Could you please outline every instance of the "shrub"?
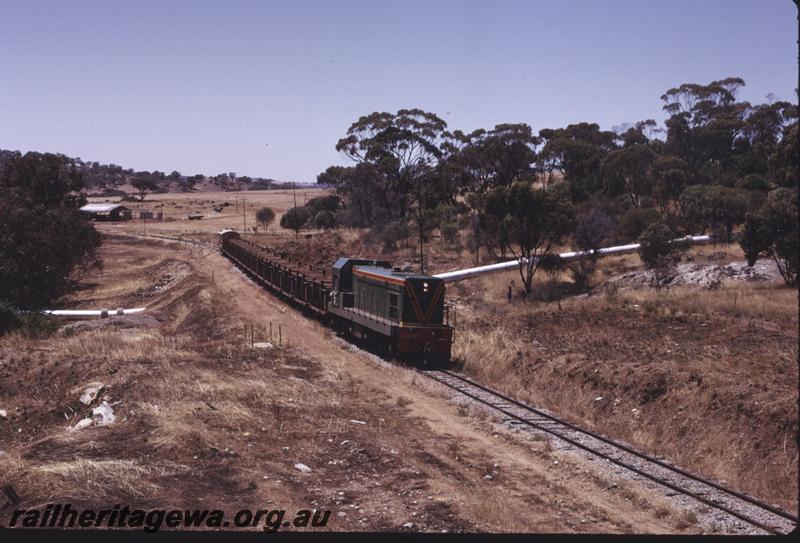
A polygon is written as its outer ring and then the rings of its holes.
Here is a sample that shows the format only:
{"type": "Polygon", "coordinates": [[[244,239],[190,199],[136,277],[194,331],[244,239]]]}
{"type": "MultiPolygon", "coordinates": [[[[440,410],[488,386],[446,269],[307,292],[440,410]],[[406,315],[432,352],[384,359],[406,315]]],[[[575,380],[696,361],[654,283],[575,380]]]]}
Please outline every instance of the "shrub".
{"type": "Polygon", "coordinates": [[[622,215],[619,221],[619,225],[618,232],[623,241],[627,242],[638,239],[649,225],[660,221],[660,213],[654,208],[632,208],[622,215]]]}
{"type": "Polygon", "coordinates": [[[9,302],[0,302],[0,335],[4,334],[16,328],[19,324],[19,319],[15,309],[9,302]]]}
{"type": "Polygon", "coordinates": [[[385,251],[392,251],[398,249],[398,243],[405,241],[410,237],[411,233],[407,223],[401,220],[395,220],[384,224],[380,223],[373,226],[368,233],[365,239],[368,243],[380,243],[385,251]]]}
{"type": "Polygon", "coordinates": [[[653,271],[656,286],[660,287],[681,257],[691,245],[689,241],[676,241],[674,232],[662,222],[657,222],[648,226],[639,238],[640,247],[639,252],[640,258],[647,268],[653,271]]]}
{"type": "Polygon", "coordinates": [[[281,218],[280,222],[280,226],[284,228],[299,231],[308,222],[311,217],[311,212],[310,208],[304,207],[290,208],[281,218]]]}
{"type": "Polygon", "coordinates": [[[640,246],[639,251],[640,256],[644,264],[649,268],[657,267],[663,263],[663,259],[667,258],[674,263],[678,261],[683,253],[690,247],[690,242],[685,240],[679,241],[675,241],[675,235],[671,229],[661,222],[657,222],[648,226],[639,239],[640,246]]]}
{"type": "Polygon", "coordinates": [[[0,276],[0,299],[22,309],[42,307],[63,293],[69,285],[69,274],[77,264],[88,261],[100,242],[100,236],[76,209],[86,201],[80,191],[83,185],[80,171],[72,160],[60,155],[32,153],[22,155],[14,152],[0,170],[0,276]]]}
{"type": "MultiPolygon", "coordinates": [[[[597,207],[593,207],[588,210],[578,215],[576,219],[576,223],[574,233],[574,239],[576,247],[583,251],[595,251],[603,247],[613,239],[616,227],[613,218],[597,207]]],[[[597,255],[593,254],[589,256],[591,260],[597,260],[597,255]]]]}
{"type": "Polygon", "coordinates": [[[316,228],[325,229],[333,228],[335,225],[335,216],[333,212],[328,210],[323,210],[318,212],[314,218],[314,225],[316,228]]]}
{"type": "Polygon", "coordinates": [[[748,214],[740,244],[750,265],[754,264],[759,257],[773,258],[787,286],[796,285],[798,277],[800,242],[799,244],[797,191],[785,188],[781,188],[771,192],[762,207],[756,212],[748,214]]]}
{"type": "Polygon", "coordinates": [[[334,195],[330,195],[326,196],[314,197],[308,200],[305,206],[311,209],[313,214],[315,215],[321,211],[326,211],[335,212],[339,208],[340,200],[338,196],[334,195]]]}
{"type": "Polygon", "coordinates": [[[460,244],[459,242],[460,234],[459,228],[457,223],[453,222],[449,222],[441,225],[440,230],[442,237],[447,244],[452,248],[458,248],[460,244]]]}
{"type": "Polygon", "coordinates": [[[764,176],[759,174],[749,174],[735,183],[736,188],[755,191],[766,192],[770,190],[770,184],[764,176]]]}
{"type": "Polygon", "coordinates": [[[539,258],[539,268],[549,274],[556,274],[564,268],[566,263],[558,254],[552,253],[546,253],[539,258]]]}
{"type": "Polygon", "coordinates": [[[271,208],[267,207],[263,207],[257,211],[256,215],[256,219],[263,227],[266,230],[270,224],[274,221],[275,217],[275,213],[271,208]]]}
{"type": "Polygon", "coordinates": [[[20,316],[20,330],[25,337],[31,339],[38,339],[46,337],[54,333],[58,328],[58,322],[52,317],[36,313],[29,313],[20,316]]]}
{"type": "Polygon", "coordinates": [[[716,185],[710,186],[691,186],[684,190],[680,197],[680,205],[687,227],[698,226],[702,228],[704,232],[709,229],[718,232],[722,232],[729,244],[732,239],[732,232],[734,225],[738,224],[744,220],[746,212],[752,204],[752,198],[749,191],[716,185]]]}
{"type": "Polygon", "coordinates": [[[569,269],[575,285],[582,289],[583,289],[589,286],[590,280],[596,269],[596,265],[595,261],[588,259],[580,260],[574,262],[569,265],[569,269]]]}
{"type": "Polygon", "coordinates": [[[100,235],[76,210],[64,207],[50,208],[39,205],[32,206],[14,199],[0,201],[0,262],[0,298],[24,309],[43,307],[62,294],[70,284],[68,276],[76,265],[89,259],[100,243],[100,235]]]}
{"type": "Polygon", "coordinates": [[[346,227],[357,227],[362,225],[361,223],[359,214],[352,208],[339,208],[334,214],[335,225],[346,227]]]}

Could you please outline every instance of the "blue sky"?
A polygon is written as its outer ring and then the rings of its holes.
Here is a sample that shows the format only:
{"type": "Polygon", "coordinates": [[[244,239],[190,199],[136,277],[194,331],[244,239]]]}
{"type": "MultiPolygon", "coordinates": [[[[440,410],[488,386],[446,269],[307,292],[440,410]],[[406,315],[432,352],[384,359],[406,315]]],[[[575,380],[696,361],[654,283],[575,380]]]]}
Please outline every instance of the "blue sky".
{"type": "Polygon", "coordinates": [[[733,75],[746,79],[740,98],[761,103],[769,92],[785,100],[797,100],[797,9],[790,0],[732,0],[458,1],[428,0],[380,1],[50,2],[0,0],[0,148],[60,152],[73,156],[140,169],[213,174],[224,172],[310,182],[331,163],[348,163],[333,147],[354,120],[367,113],[418,107],[437,113],[454,129],[490,128],[501,122],[527,122],[536,131],[582,121],[597,122],[604,128],[648,118],[663,120],[660,95],[683,82],[705,83],[733,75]]]}

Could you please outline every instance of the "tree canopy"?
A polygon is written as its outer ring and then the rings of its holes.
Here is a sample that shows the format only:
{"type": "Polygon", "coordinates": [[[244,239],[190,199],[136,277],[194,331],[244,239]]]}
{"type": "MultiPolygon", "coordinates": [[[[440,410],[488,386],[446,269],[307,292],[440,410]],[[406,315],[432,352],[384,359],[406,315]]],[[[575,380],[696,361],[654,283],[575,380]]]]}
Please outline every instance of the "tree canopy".
{"type": "Polygon", "coordinates": [[[23,155],[17,153],[0,168],[0,190],[4,196],[0,200],[0,301],[18,308],[31,309],[41,308],[62,294],[69,285],[69,275],[75,266],[87,260],[99,245],[100,237],[93,227],[82,217],[77,208],[86,201],[80,191],[83,187],[80,172],[71,160],[62,155],[31,153],[23,155]]]}
{"type": "Polygon", "coordinates": [[[686,83],[667,90],[660,98],[668,117],[662,126],[652,119],[620,124],[609,131],[592,122],[577,122],[562,128],[540,128],[537,133],[529,124],[508,122],[469,131],[451,130],[438,115],[418,109],[403,109],[396,113],[376,112],[359,118],[335,147],[354,163],[350,166],[332,166],[318,175],[318,182],[331,186],[337,198],[336,224],[370,228],[374,237],[390,248],[405,242],[415,229],[421,244],[436,232],[456,246],[460,231],[468,227],[468,244],[478,260],[481,246],[492,259],[535,251],[520,236],[529,227],[536,231],[538,219],[524,214],[509,198],[511,192],[558,224],[570,224],[573,214],[579,217],[574,230],[548,236],[581,247],[596,244],[587,233],[593,226],[602,227],[602,243],[633,242],[654,223],[661,232],[667,227],[673,237],[710,230],[730,242],[749,212],[759,212],[770,194],[781,188],[798,189],[798,107],[770,96],[765,103],[753,105],[737,97],[745,82],[740,77],[732,77],[704,84],[686,83]],[[541,208],[540,199],[558,194],[561,217],[541,208]],[[505,218],[516,215],[519,220],[513,228],[505,218]]]}

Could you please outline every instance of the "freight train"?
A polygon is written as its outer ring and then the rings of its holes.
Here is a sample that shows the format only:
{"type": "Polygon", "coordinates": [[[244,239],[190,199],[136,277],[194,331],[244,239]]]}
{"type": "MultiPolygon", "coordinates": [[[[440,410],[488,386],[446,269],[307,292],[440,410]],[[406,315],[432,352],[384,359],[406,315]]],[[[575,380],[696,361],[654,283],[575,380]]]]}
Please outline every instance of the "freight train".
{"type": "Polygon", "coordinates": [[[268,249],[240,237],[238,233],[229,230],[220,232],[220,251],[254,279],[282,298],[314,315],[340,334],[396,358],[411,362],[435,365],[445,364],[450,359],[453,336],[453,328],[449,322],[450,312],[445,303],[445,282],[437,277],[404,272],[385,261],[348,258],[340,258],[330,267],[330,281],[324,271],[322,277],[306,274],[288,264],[268,249]]]}

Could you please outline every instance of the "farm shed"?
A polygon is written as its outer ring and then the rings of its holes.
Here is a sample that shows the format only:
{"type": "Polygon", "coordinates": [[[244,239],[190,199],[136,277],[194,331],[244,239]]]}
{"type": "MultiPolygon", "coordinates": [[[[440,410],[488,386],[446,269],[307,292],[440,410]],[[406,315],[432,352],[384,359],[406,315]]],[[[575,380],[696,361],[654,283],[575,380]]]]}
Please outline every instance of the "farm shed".
{"type": "Polygon", "coordinates": [[[105,221],[114,221],[127,220],[132,218],[132,210],[119,204],[107,204],[97,203],[95,204],[88,204],[80,208],[80,212],[92,220],[105,221]]]}

